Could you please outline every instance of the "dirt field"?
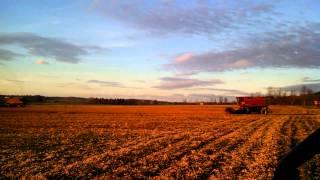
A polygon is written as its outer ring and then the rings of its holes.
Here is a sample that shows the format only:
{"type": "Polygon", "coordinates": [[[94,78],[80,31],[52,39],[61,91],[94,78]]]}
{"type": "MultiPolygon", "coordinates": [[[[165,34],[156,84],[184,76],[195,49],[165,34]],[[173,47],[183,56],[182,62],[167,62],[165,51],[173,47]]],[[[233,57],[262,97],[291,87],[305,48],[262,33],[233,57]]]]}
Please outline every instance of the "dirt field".
{"type": "MultiPolygon", "coordinates": [[[[187,177],[221,179],[233,178],[238,177],[242,179],[254,178],[267,179],[272,178],[275,167],[281,157],[291,148],[320,126],[320,109],[304,109],[300,107],[270,107],[274,112],[270,115],[234,115],[224,114],[224,106],[61,106],[50,105],[52,106],[31,106],[23,108],[0,108],[0,135],[1,149],[0,174],[7,176],[37,175],[51,177],[62,177],[66,176],[83,177],[95,177],[128,176],[137,178],[166,176],[175,177],[187,177]]],[[[319,155],[300,168],[300,176],[304,178],[313,177],[320,179],[320,159],[319,155]]]]}

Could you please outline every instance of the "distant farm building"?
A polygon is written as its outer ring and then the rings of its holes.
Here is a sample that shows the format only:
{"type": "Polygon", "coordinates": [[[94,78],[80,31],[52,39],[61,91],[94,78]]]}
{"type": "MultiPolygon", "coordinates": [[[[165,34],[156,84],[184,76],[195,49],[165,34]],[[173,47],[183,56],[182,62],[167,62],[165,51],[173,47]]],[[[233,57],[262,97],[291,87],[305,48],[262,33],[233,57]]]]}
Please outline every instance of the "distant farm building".
{"type": "Polygon", "coordinates": [[[315,106],[320,106],[320,100],[315,100],[314,103],[315,106]]]}
{"type": "Polygon", "coordinates": [[[5,104],[10,107],[22,107],[24,104],[22,100],[20,99],[22,98],[14,97],[5,97],[4,100],[5,104]]]}

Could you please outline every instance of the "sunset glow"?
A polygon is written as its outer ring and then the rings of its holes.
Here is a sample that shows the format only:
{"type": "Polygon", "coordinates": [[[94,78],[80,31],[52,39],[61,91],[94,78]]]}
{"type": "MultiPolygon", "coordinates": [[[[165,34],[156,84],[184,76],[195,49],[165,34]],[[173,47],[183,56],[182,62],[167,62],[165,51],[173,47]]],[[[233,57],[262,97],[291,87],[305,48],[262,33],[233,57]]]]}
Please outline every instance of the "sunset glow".
{"type": "Polygon", "coordinates": [[[27,95],[64,96],[153,99],[175,101],[206,99],[215,96],[232,96],[249,94],[259,92],[266,93],[266,88],[270,86],[284,88],[304,84],[316,91],[320,91],[320,4],[316,1],[216,1],[206,0],[185,1],[179,0],[145,1],[141,0],[127,1],[104,1],[100,0],[58,1],[22,1],[0,0],[0,94],[27,95]]]}

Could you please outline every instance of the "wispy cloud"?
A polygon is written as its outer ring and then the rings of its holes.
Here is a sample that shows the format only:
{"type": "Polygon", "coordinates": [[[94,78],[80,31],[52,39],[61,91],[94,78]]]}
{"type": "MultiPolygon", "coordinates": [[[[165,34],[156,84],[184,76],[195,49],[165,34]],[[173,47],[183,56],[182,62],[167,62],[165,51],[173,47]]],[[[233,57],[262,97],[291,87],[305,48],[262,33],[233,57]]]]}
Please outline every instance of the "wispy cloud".
{"type": "Polygon", "coordinates": [[[124,88],[128,88],[137,89],[141,89],[138,87],[132,87],[126,86],[123,84],[119,82],[110,81],[94,80],[91,80],[87,81],[88,83],[95,84],[99,85],[103,87],[109,87],[124,88]]]}
{"type": "Polygon", "coordinates": [[[178,76],[182,76],[183,77],[190,76],[198,74],[198,72],[179,72],[174,75],[178,76]]]}
{"type": "Polygon", "coordinates": [[[13,79],[7,79],[7,82],[16,83],[24,83],[25,81],[13,79]]]}
{"type": "MultiPolygon", "coordinates": [[[[41,36],[31,33],[16,32],[18,33],[0,33],[0,45],[8,45],[15,44],[25,48],[28,52],[30,54],[42,57],[52,58],[58,61],[70,63],[77,63],[81,61],[83,56],[88,55],[90,51],[94,50],[97,51],[101,51],[103,48],[96,46],[89,46],[87,45],[83,46],[64,41],[60,39],[41,36]]],[[[19,55],[19,54],[7,51],[8,50],[0,50],[0,59],[4,59],[11,60],[19,55]]]]}
{"type": "Polygon", "coordinates": [[[89,80],[88,83],[97,84],[102,86],[111,87],[118,87],[123,88],[124,86],[124,85],[118,82],[107,81],[95,80],[89,80]]]}
{"type": "Polygon", "coordinates": [[[246,45],[235,49],[216,52],[218,51],[211,51],[203,53],[193,54],[188,56],[184,55],[180,56],[182,60],[174,58],[170,64],[165,65],[166,68],[173,69],[179,72],[217,72],[251,68],[276,68],[274,67],[283,68],[288,68],[292,67],[297,68],[313,68],[320,67],[320,61],[318,60],[320,56],[320,46],[318,42],[320,41],[320,30],[319,32],[320,23],[311,23],[302,27],[292,28],[286,31],[277,31],[261,34],[257,34],[254,39],[249,39],[246,45]]]}
{"type": "Polygon", "coordinates": [[[3,49],[2,49],[0,49],[0,61],[10,61],[22,56],[24,55],[17,53],[7,50],[3,49]]]}
{"type": "Polygon", "coordinates": [[[180,63],[190,60],[192,58],[193,54],[189,52],[185,53],[179,55],[174,58],[174,60],[176,63],[180,63]]]}
{"type": "Polygon", "coordinates": [[[162,81],[160,85],[153,87],[155,88],[167,90],[177,89],[194,87],[199,86],[208,86],[217,84],[221,84],[224,82],[220,80],[202,80],[186,78],[168,77],[164,77],[160,79],[162,81]]]}
{"type": "Polygon", "coordinates": [[[313,82],[320,82],[320,79],[313,79],[309,77],[304,77],[303,79],[302,77],[302,82],[310,82],[308,83],[313,82]]]}
{"type": "Polygon", "coordinates": [[[146,81],[144,80],[137,80],[134,82],[142,83],[146,83],[146,81]]]}
{"type": "Polygon", "coordinates": [[[228,3],[222,3],[216,2],[213,4],[209,2],[197,3],[188,2],[183,4],[171,2],[160,3],[162,2],[155,3],[143,4],[141,0],[133,0],[131,1],[94,1],[94,8],[108,18],[121,22],[127,25],[153,35],[164,35],[185,34],[198,35],[219,33],[224,32],[230,29],[244,28],[252,26],[252,24],[262,24],[267,21],[263,17],[264,14],[269,13],[269,16],[273,15],[273,6],[269,4],[253,3],[247,3],[240,1],[231,1],[228,3]]]}
{"type": "Polygon", "coordinates": [[[231,95],[249,95],[249,93],[241,90],[234,89],[230,89],[216,88],[191,88],[193,89],[188,89],[192,91],[197,90],[203,90],[215,92],[220,92],[231,95]]]}
{"type": "Polygon", "coordinates": [[[55,87],[62,88],[74,88],[86,90],[94,90],[94,88],[89,87],[89,86],[77,83],[57,83],[59,84],[55,87]]]}
{"type": "Polygon", "coordinates": [[[38,61],[37,59],[35,63],[39,65],[48,65],[49,63],[43,60],[39,59],[38,61]]]}

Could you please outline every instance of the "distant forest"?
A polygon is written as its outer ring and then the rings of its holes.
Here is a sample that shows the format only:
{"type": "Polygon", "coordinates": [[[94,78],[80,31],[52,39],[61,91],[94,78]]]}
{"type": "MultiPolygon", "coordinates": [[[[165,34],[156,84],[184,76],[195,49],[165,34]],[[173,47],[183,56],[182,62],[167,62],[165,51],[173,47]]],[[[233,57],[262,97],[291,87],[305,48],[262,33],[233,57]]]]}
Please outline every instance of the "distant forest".
{"type": "Polygon", "coordinates": [[[21,99],[26,105],[31,104],[95,104],[116,105],[151,105],[170,104],[174,104],[174,103],[162,101],[152,100],[129,99],[116,98],[112,99],[102,98],[91,98],[71,97],[50,97],[38,95],[12,95],[8,96],[4,95],[0,95],[0,103],[4,98],[5,97],[20,97],[21,99]]]}
{"type": "Polygon", "coordinates": [[[269,104],[274,105],[298,105],[309,106],[314,104],[314,101],[320,101],[320,91],[318,92],[314,92],[306,86],[302,86],[300,90],[287,90],[279,88],[275,88],[271,87],[267,88],[267,95],[265,95],[272,98],[269,98],[269,104]]]}

